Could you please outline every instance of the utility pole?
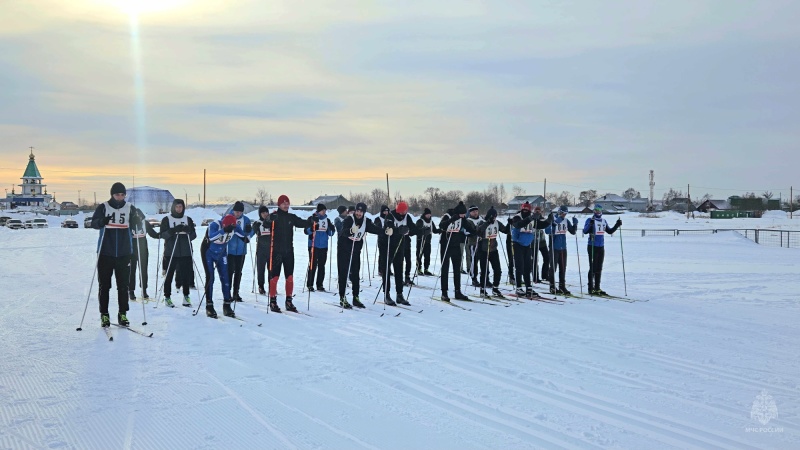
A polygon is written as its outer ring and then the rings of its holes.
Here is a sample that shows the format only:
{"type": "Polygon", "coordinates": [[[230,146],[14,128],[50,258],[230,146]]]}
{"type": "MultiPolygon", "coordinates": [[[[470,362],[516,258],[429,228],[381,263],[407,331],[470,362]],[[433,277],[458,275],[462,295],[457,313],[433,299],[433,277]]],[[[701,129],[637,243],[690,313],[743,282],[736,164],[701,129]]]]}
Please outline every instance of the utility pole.
{"type": "Polygon", "coordinates": [[[650,170],[650,179],[649,184],[650,188],[649,201],[648,210],[654,210],[653,200],[654,194],[654,185],[655,187],[654,178],[654,170],[650,170]]]}
{"type": "Polygon", "coordinates": [[[204,169],[204,173],[203,192],[203,207],[205,210],[206,206],[206,169],[204,169]]]}
{"type": "Polygon", "coordinates": [[[545,209],[547,204],[546,191],[546,178],[544,179],[543,196],[543,210],[545,209]]]}
{"type": "Polygon", "coordinates": [[[691,185],[687,184],[687,212],[686,210],[687,219],[691,218],[690,217],[690,207],[691,203],[690,190],[690,186],[691,185]]]}
{"type": "Polygon", "coordinates": [[[793,193],[793,187],[790,187],[790,219],[794,218],[793,217],[793,201],[794,200],[793,193]]]}

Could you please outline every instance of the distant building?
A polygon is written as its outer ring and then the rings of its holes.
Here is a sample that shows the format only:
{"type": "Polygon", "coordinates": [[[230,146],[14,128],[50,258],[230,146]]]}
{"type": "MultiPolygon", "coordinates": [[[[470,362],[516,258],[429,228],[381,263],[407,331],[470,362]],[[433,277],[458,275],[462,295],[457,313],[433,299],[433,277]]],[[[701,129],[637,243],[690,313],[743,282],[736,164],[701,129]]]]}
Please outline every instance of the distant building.
{"type": "Polygon", "coordinates": [[[33,209],[47,209],[53,203],[53,195],[47,193],[46,186],[36,164],[32,146],[29,161],[22,177],[22,184],[16,185],[21,188],[18,194],[16,188],[12,187],[12,193],[8,194],[3,202],[6,207],[30,207],[33,209]]]}
{"type": "Polygon", "coordinates": [[[170,191],[149,186],[138,186],[127,189],[126,201],[134,205],[146,214],[153,214],[166,213],[170,211],[174,198],[170,191]]]}
{"type": "Polygon", "coordinates": [[[513,197],[508,203],[508,211],[518,211],[521,209],[521,205],[526,202],[530,203],[534,207],[538,206],[544,209],[548,209],[547,207],[549,204],[543,196],[539,195],[522,195],[513,197]]]}
{"type": "Polygon", "coordinates": [[[618,195],[609,193],[595,200],[595,202],[601,203],[604,207],[607,205],[612,205],[617,211],[627,210],[635,212],[646,212],[648,205],[648,200],[641,198],[628,199],[618,195]]]}
{"type": "Polygon", "coordinates": [[[705,213],[710,211],[729,210],[731,209],[730,203],[726,200],[713,200],[709,199],[700,204],[697,208],[697,210],[705,213]]]}
{"type": "Polygon", "coordinates": [[[309,203],[310,206],[315,206],[321,203],[325,205],[328,210],[336,210],[340,206],[354,206],[351,202],[341,195],[324,195],[316,198],[309,203]]]}

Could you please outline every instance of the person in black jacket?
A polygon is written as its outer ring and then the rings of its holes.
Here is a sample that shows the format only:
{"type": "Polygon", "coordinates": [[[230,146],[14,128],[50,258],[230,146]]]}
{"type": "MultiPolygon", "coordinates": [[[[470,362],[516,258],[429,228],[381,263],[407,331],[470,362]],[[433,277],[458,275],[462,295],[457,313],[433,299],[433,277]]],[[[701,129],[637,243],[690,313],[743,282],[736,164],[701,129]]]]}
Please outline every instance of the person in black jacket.
{"type": "Polygon", "coordinates": [[[259,220],[253,223],[253,228],[257,241],[256,257],[257,263],[257,279],[260,295],[267,295],[264,287],[265,283],[265,269],[269,260],[271,246],[272,228],[272,223],[270,219],[269,211],[267,207],[263,205],[259,207],[259,220]]]}
{"type": "Polygon", "coordinates": [[[431,245],[432,235],[441,233],[431,219],[431,210],[425,207],[422,217],[416,223],[417,230],[416,255],[417,259],[416,264],[416,270],[418,275],[434,275],[429,270],[430,265],[431,245]]]}
{"type": "Polygon", "coordinates": [[[137,281],[141,281],[142,295],[143,299],[150,299],[147,292],[148,282],[148,271],[149,253],[146,235],[156,239],[160,239],[160,235],[147,220],[141,220],[139,225],[131,226],[132,238],[132,252],[130,261],[129,290],[129,300],[136,301],[135,288],[137,281]],[[137,280],[137,266],[141,266],[140,280],[137,280]]]}
{"type": "Polygon", "coordinates": [[[342,223],[342,231],[338,233],[337,248],[337,267],[339,275],[338,281],[340,304],[343,308],[350,309],[351,305],[347,301],[345,294],[347,285],[347,277],[343,275],[348,273],[352,286],[353,306],[360,308],[366,307],[359,301],[360,283],[360,274],[361,252],[365,237],[367,233],[382,235],[385,231],[378,227],[364,215],[367,209],[366,203],[358,203],[354,214],[345,218],[342,223]]]}
{"type": "Polygon", "coordinates": [[[110,321],[108,309],[112,274],[114,276],[117,288],[118,304],[118,325],[129,326],[129,321],[127,317],[128,306],[128,285],[130,265],[130,256],[132,252],[132,236],[130,225],[139,226],[145,215],[139,210],[129,203],[125,202],[126,188],[122,183],[118,182],[113,184],[110,191],[112,197],[107,201],[98,205],[93,215],[91,224],[92,228],[101,230],[98,243],[97,271],[99,288],[98,292],[99,306],[102,327],[110,327],[110,321]]]}
{"type": "MultiPolygon", "coordinates": [[[[399,201],[395,210],[390,212],[384,222],[388,229],[389,243],[388,248],[391,253],[391,264],[395,279],[396,303],[407,305],[410,303],[404,298],[403,293],[404,286],[403,279],[403,275],[406,271],[403,266],[405,259],[404,248],[410,240],[410,236],[416,235],[416,228],[408,212],[408,204],[404,201],[399,201]]],[[[383,285],[386,293],[384,302],[388,305],[395,305],[388,292],[391,286],[391,274],[383,285]]],[[[410,263],[406,268],[410,274],[410,263]]]]}
{"type": "Polygon", "coordinates": [[[296,215],[288,212],[290,204],[288,196],[282,194],[278,200],[278,209],[269,216],[272,223],[272,239],[269,275],[269,285],[270,309],[275,312],[280,312],[277,302],[277,284],[282,267],[285,275],[285,293],[286,297],[285,308],[290,311],[297,311],[292,302],[293,290],[294,255],[293,242],[294,228],[304,228],[312,226],[317,216],[312,215],[309,219],[302,219],[296,215]]]}
{"type": "MultiPolygon", "coordinates": [[[[380,277],[383,278],[387,259],[386,255],[387,251],[387,247],[389,239],[386,234],[382,233],[378,235],[377,248],[378,246],[378,272],[380,277]]],[[[381,205],[379,215],[373,219],[373,224],[377,227],[382,229],[386,228],[386,220],[388,217],[390,209],[387,205],[381,205]]]]}
{"type": "Polygon", "coordinates": [[[502,274],[497,241],[500,231],[507,234],[509,231],[508,226],[497,220],[497,211],[491,206],[483,220],[479,226],[476,234],[480,237],[476,254],[477,261],[480,266],[480,293],[482,297],[489,297],[487,287],[492,286],[492,295],[498,298],[503,298],[502,294],[498,288],[502,274]],[[493,280],[491,284],[488,281],[488,266],[490,263],[493,276],[493,280]]]}
{"type": "Polygon", "coordinates": [[[536,230],[548,228],[552,221],[552,212],[546,219],[542,219],[540,215],[536,215],[532,214],[532,208],[530,203],[524,202],[520,211],[513,217],[511,233],[514,244],[513,249],[516,271],[516,295],[520,297],[533,297],[538,295],[533,291],[531,283],[531,276],[533,269],[532,244],[536,230]],[[523,289],[521,284],[524,280],[525,288],[523,289]]]}
{"type": "Polygon", "coordinates": [[[449,303],[448,290],[449,269],[452,262],[453,271],[455,299],[462,300],[469,300],[461,291],[460,283],[461,273],[460,269],[461,265],[462,250],[461,246],[464,242],[465,238],[464,230],[471,233],[477,232],[472,223],[465,219],[467,209],[463,202],[459,202],[456,208],[449,210],[442,218],[440,222],[439,227],[442,232],[442,236],[440,244],[442,264],[440,273],[442,294],[441,299],[449,303]]]}
{"type": "Polygon", "coordinates": [[[164,282],[164,301],[167,306],[174,307],[171,297],[171,285],[173,277],[177,269],[183,291],[183,297],[182,306],[191,307],[189,294],[192,283],[193,270],[192,266],[193,262],[192,258],[193,250],[190,242],[197,237],[193,220],[185,214],[185,204],[183,199],[175,199],[171,208],[171,213],[162,219],[160,227],[160,235],[165,240],[164,249],[167,261],[167,270],[164,282]]]}

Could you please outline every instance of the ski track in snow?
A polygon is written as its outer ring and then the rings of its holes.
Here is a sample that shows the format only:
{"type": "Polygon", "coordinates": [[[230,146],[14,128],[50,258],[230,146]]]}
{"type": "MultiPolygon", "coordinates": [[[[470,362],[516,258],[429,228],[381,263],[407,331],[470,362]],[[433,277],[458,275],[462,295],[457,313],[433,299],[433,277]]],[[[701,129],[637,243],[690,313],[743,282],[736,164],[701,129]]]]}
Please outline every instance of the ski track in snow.
{"type": "MultiPolygon", "coordinates": [[[[624,236],[628,290],[632,298],[651,300],[647,303],[572,299],[563,305],[526,301],[505,307],[464,304],[468,312],[431,301],[431,289],[412,289],[410,302],[423,313],[398,309],[372,303],[381,281],[364,279],[361,297],[372,314],[322,306],[337,299],[332,293],[311,292],[311,316],[267,313],[266,297],[251,293],[253,272],[247,257],[241,287],[245,302],[236,305],[236,313],[246,321],[191,315],[203,292],[191,291],[193,309],[144,303],[148,326],[142,326],[142,302],[130,302],[131,326],[155,333],[151,340],[115,327],[113,343],[99,330],[95,279],[82,332],[76,332],[89,290],[95,258],[96,231],[59,229],[12,231],[0,227],[0,289],[5,301],[0,304],[0,448],[365,448],[797,448],[800,444],[800,382],[796,326],[800,313],[796,264],[798,250],[763,247],[727,231],[712,235],[624,236]],[[775,399],[779,413],[766,427],[781,428],[781,433],[748,433],[745,428],[764,427],[749,416],[753,400],[764,389],[775,399]]],[[[603,288],[624,296],[618,236],[607,241],[603,288]]],[[[308,293],[301,293],[307,259],[303,234],[295,234],[295,304],[305,312],[308,293]]],[[[574,239],[569,240],[568,283],[579,286],[574,239]]],[[[156,291],[157,242],[150,240],[150,294],[156,291]]],[[[625,218],[626,227],[661,228],[651,219],[625,218]]],[[[581,268],[586,271],[585,239],[580,238],[581,268]]],[[[436,277],[416,277],[423,287],[433,287],[436,277]]],[[[217,279],[214,295],[218,311],[222,302],[217,279]]],[[[110,308],[113,321],[117,308],[113,287],[110,308]]],[[[369,252],[374,257],[375,239],[371,236],[369,252]]]]}

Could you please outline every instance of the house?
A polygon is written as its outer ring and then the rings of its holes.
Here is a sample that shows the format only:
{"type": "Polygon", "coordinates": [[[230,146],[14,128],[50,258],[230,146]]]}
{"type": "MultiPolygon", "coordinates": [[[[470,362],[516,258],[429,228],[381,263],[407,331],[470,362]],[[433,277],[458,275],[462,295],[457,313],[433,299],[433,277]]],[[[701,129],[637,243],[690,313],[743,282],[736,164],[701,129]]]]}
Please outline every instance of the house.
{"type": "Polygon", "coordinates": [[[668,209],[674,211],[681,213],[685,213],[688,211],[692,211],[696,210],[696,208],[689,198],[675,198],[670,201],[668,205],[668,209]]]}
{"type": "Polygon", "coordinates": [[[587,206],[583,205],[584,206],[576,206],[572,207],[572,206],[568,207],[568,213],[571,214],[593,214],[593,213],[592,209],[587,206]]]}
{"type": "Polygon", "coordinates": [[[136,186],[127,189],[127,194],[126,201],[134,205],[146,214],[151,214],[168,213],[171,209],[174,198],[170,191],[150,186],[136,186]]]}
{"type": "Polygon", "coordinates": [[[725,210],[730,210],[732,205],[726,200],[713,200],[709,199],[700,204],[697,208],[698,211],[706,213],[710,211],[725,210]]]}
{"type": "Polygon", "coordinates": [[[513,211],[518,211],[521,209],[521,205],[526,202],[530,203],[534,207],[539,206],[546,210],[550,205],[543,196],[539,195],[522,195],[512,198],[508,203],[508,210],[513,211]]]}
{"type": "Polygon", "coordinates": [[[308,205],[315,206],[321,203],[324,204],[329,211],[333,210],[334,211],[340,206],[350,206],[354,205],[351,202],[341,195],[322,195],[311,201],[308,205]]]}
{"type": "Polygon", "coordinates": [[[613,205],[615,209],[620,211],[627,210],[637,212],[646,212],[648,205],[648,200],[641,198],[628,199],[618,195],[609,193],[595,200],[595,202],[601,203],[605,207],[608,205],[613,205]]]}
{"type": "Polygon", "coordinates": [[[69,201],[65,201],[61,203],[61,209],[64,210],[78,210],[78,206],[76,203],[69,201]]]}

